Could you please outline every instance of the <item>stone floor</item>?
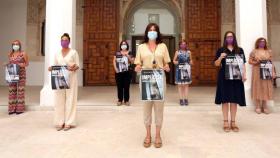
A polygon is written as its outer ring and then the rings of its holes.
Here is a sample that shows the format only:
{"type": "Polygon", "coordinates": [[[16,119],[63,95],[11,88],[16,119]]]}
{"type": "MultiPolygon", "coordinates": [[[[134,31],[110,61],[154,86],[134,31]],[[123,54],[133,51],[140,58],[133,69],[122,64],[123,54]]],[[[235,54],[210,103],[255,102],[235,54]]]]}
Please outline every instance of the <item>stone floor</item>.
{"type": "Polygon", "coordinates": [[[162,132],[163,146],[160,150],[153,147],[147,149],[142,146],[142,142],[145,135],[145,130],[142,121],[142,107],[114,107],[101,109],[99,108],[88,111],[78,111],[78,127],[67,132],[63,131],[58,132],[52,127],[53,111],[30,111],[18,116],[8,116],[5,112],[0,112],[0,158],[90,158],[193,158],[266,158],[278,158],[280,154],[280,128],[279,123],[280,117],[280,113],[276,112],[269,115],[258,115],[246,108],[239,108],[238,117],[239,133],[224,133],[221,127],[222,125],[220,107],[210,108],[202,108],[205,110],[193,110],[188,107],[177,107],[167,106],[165,110],[164,126],[162,132]]]}
{"type": "Polygon", "coordinates": [[[280,124],[279,126],[280,114],[279,105],[280,101],[279,88],[275,90],[275,105],[276,109],[271,115],[258,115],[253,112],[253,106],[249,107],[239,108],[237,119],[237,123],[240,128],[240,133],[224,133],[222,129],[222,119],[220,107],[213,104],[213,100],[215,92],[215,87],[192,87],[190,93],[190,101],[191,105],[187,107],[181,107],[177,105],[177,92],[175,86],[169,86],[167,93],[163,131],[162,129],[163,146],[160,150],[153,147],[146,149],[141,146],[145,135],[145,131],[142,118],[142,109],[137,86],[133,85],[131,89],[131,98],[132,106],[128,107],[123,106],[119,107],[115,106],[115,87],[90,87],[80,88],[79,94],[78,123],[78,127],[67,132],[63,131],[57,132],[53,127],[53,113],[52,108],[41,108],[39,105],[39,94],[41,87],[27,87],[27,96],[26,101],[29,109],[25,114],[19,115],[7,116],[7,89],[4,87],[0,87],[0,158],[51,158],[220,158],[224,157],[229,158],[278,158],[280,154],[280,124]]]}

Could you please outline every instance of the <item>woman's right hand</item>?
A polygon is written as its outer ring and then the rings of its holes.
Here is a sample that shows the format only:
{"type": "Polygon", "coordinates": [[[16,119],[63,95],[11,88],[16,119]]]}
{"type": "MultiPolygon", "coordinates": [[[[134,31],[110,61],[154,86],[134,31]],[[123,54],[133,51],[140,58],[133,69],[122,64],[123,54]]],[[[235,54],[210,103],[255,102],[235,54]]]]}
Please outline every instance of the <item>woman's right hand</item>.
{"type": "Polygon", "coordinates": [[[220,58],[220,59],[224,59],[227,55],[226,53],[221,53],[220,58]]]}
{"type": "Polygon", "coordinates": [[[178,65],[178,61],[174,61],[172,62],[176,65],[178,65]]]}
{"type": "Polygon", "coordinates": [[[48,67],[48,71],[52,71],[52,67],[48,67]]]}
{"type": "Polygon", "coordinates": [[[137,65],[135,68],[136,73],[137,72],[141,72],[142,68],[141,65],[137,65]]]}

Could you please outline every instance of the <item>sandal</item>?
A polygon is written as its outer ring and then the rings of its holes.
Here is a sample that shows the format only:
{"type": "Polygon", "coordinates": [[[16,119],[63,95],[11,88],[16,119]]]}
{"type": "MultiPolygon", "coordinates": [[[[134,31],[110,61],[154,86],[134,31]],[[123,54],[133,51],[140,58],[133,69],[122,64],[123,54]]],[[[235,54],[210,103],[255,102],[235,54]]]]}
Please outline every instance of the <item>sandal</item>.
{"type": "Polygon", "coordinates": [[[266,105],[264,106],[263,107],[263,113],[267,114],[271,113],[270,112],[266,105]]]}
{"type": "Polygon", "coordinates": [[[63,130],[66,131],[70,130],[72,127],[71,125],[65,125],[63,130]]]}
{"type": "Polygon", "coordinates": [[[151,137],[149,138],[145,138],[143,145],[145,148],[149,148],[151,146],[152,138],[151,137]]]}
{"type": "Polygon", "coordinates": [[[256,108],[255,111],[257,114],[261,114],[261,109],[260,108],[256,108]]]}
{"type": "Polygon", "coordinates": [[[228,120],[224,120],[224,123],[223,130],[226,132],[230,132],[230,128],[228,124],[228,120]],[[225,124],[226,122],[227,124],[226,126],[225,124]]]}
{"type": "Polygon", "coordinates": [[[231,127],[232,131],[237,132],[239,132],[239,128],[235,125],[235,121],[231,121],[231,127]]]}
{"type": "Polygon", "coordinates": [[[64,127],[64,125],[58,125],[55,127],[57,131],[61,131],[64,127]]]}
{"type": "Polygon", "coordinates": [[[155,145],[154,143],[155,148],[161,148],[162,146],[162,141],[160,137],[155,139],[155,145]],[[159,140],[161,141],[158,141],[159,140]]]}

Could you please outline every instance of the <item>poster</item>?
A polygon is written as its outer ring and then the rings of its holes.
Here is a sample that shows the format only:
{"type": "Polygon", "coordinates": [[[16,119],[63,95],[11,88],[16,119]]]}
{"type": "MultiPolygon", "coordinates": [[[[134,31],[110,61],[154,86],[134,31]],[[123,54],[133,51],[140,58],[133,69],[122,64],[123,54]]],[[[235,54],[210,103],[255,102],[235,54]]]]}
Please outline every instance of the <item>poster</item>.
{"type": "Polygon", "coordinates": [[[52,66],[51,77],[51,81],[52,89],[55,90],[64,89],[68,89],[70,88],[69,79],[69,71],[67,70],[67,66],[52,66]]]}

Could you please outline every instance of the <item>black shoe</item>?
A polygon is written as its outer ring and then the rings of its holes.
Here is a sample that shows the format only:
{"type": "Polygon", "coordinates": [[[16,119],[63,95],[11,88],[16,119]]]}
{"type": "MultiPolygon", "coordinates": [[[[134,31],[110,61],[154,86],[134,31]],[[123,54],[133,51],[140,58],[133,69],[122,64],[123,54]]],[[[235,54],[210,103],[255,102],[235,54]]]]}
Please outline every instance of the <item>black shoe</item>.
{"type": "Polygon", "coordinates": [[[183,106],[185,104],[183,99],[180,99],[180,105],[183,106]]]}
{"type": "Polygon", "coordinates": [[[187,106],[189,105],[188,99],[185,99],[184,101],[184,105],[187,106]]]}
{"type": "Polygon", "coordinates": [[[10,112],[7,114],[11,115],[17,113],[15,112],[10,112]]]}

